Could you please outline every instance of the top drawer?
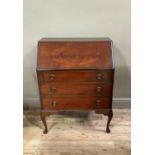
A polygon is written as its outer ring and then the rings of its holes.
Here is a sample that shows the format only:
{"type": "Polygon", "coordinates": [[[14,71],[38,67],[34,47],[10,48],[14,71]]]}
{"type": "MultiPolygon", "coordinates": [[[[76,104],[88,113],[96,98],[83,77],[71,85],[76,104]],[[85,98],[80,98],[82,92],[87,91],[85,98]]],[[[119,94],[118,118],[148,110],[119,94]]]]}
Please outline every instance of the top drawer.
{"type": "Polygon", "coordinates": [[[113,70],[106,70],[104,71],[38,71],[38,78],[40,82],[112,82],[113,80],[113,70]]]}

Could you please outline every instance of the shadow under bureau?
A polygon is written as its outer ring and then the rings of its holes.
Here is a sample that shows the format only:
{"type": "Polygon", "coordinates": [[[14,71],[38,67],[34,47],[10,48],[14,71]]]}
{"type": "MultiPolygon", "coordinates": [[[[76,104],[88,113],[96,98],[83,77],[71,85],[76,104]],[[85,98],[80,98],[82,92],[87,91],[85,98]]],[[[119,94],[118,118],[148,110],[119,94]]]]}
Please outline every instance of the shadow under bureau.
{"type": "Polygon", "coordinates": [[[96,113],[101,113],[108,116],[106,131],[108,133],[110,132],[109,125],[112,118],[113,117],[112,104],[113,85],[114,73],[113,55],[112,46],[112,41],[108,38],[69,38],[42,38],[38,43],[37,70],[37,74],[39,87],[41,108],[41,119],[43,123],[45,128],[44,133],[48,132],[46,120],[46,116],[50,115],[53,111],[60,110],[95,110],[96,113]]]}

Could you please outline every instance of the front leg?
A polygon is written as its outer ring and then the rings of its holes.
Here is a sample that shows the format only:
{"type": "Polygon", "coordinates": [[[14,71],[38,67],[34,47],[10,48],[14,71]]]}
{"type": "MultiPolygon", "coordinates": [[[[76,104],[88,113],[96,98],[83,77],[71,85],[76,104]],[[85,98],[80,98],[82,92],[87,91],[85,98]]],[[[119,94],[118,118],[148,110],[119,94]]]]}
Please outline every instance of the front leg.
{"type": "Polygon", "coordinates": [[[106,133],[110,133],[110,131],[109,126],[111,121],[113,117],[113,113],[112,109],[101,110],[99,109],[100,110],[95,110],[95,112],[99,114],[103,114],[107,116],[108,116],[108,118],[106,128],[106,133]]]}
{"type": "Polygon", "coordinates": [[[42,121],[45,128],[43,132],[45,134],[49,133],[48,132],[46,120],[46,116],[44,112],[41,112],[40,116],[42,121]]]}
{"type": "Polygon", "coordinates": [[[110,110],[108,116],[107,124],[106,128],[106,132],[109,133],[110,133],[110,131],[109,126],[111,121],[113,117],[113,112],[114,111],[110,110]]]}

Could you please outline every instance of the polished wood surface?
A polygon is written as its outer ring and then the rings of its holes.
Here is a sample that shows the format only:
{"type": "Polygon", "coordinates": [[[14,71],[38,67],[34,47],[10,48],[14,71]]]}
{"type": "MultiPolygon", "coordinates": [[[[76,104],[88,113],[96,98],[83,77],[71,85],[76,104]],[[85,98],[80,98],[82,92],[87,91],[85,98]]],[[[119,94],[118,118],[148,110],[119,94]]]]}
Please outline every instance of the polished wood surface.
{"type": "Polygon", "coordinates": [[[103,37],[99,38],[43,38],[38,41],[41,42],[98,42],[109,41],[113,41],[109,38],[107,37],[101,38],[103,37]]]}
{"type": "Polygon", "coordinates": [[[38,77],[39,75],[39,80],[42,82],[66,82],[64,83],[69,82],[112,82],[113,80],[113,70],[98,70],[100,71],[92,70],[82,70],[72,71],[68,70],[66,71],[40,71],[38,77]]]}
{"type": "Polygon", "coordinates": [[[108,116],[106,131],[108,133],[110,132],[109,125],[112,118],[113,117],[112,106],[113,84],[114,74],[113,54],[112,47],[112,41],[108,38],[98,38],[94,39],[92,38],[88,39],[84,38],[80,39],[81,38],[42,38],[38,43],[37,73],[40,96],[41,110],[41,119],[45,127],[44,133],[48,132],[46,121],[46,116],[52,113],[48,111],[59,110],[95,110],[95,112],[103,114],[108,116]]]}
{"type": "Polygon", "coordinates": [[[88,97],[90,98],[84,97],[82,98],[44,98],[43,101],[44,110],[63,110],[61,109],[66,110],[80,110],[85,109],[89,110],[100,109],[104,109],[109,108],[109,105],[111,102],[110,98],[88,97]]]}
{"type": "Polygon", "coordinates": [[[67,95],[71,96],[76,95],[83,95],[88,96],[88,95],[92,96],[96,96],[111,97],[112,93],[112,84],[110,83],[105,83],[107,84],[101,83],[68,83],[67,85],[64,83],[61,84],[57,83],[48,84],[50,83],[43,83],[45,84],[41,84],[40,88],[41,92],[42,95],[47,97],[52,96],[50,97],[58,96],[62,96],[67,95]]]}
{"type": "Polygon", "coordinates": [[[39,70],[50,69],[54,70],[61,69],[98,69],[111,68],[113,67],[112,56],[112,50],[111,45],[112,47],[112,42],[110,41],[106,41],[102,42],[39,42],[38,45],[38,62],[37,69],[39,70]]]}

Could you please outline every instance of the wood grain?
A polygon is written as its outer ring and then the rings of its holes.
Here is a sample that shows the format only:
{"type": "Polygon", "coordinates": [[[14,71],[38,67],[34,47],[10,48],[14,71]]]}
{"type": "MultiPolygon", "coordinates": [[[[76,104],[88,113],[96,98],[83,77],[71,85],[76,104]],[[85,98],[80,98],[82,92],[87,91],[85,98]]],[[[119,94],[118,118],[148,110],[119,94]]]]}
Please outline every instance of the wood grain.
{"type": "Polygon", "coordinates": [[[95,42],[63,42],[59,41],[61,42],[39,42],[38,45],[38,59],[37,64],[38,62],[37,68],[38,70],[45,69],[57,70],[66,69],[96,69],[113,68],[112,55],[111,41],[95,42]]]}
{"type": "Polygon", "coordinates": [[[103,115],[92,113],[94,112],[80,111],[74,112],[72,111],[60,112],[56,114],[49,117],[47,121],[50,129],[48,135],[42,134],[43,125],[40,119],[39,112],[35,111],[24,111],[24,126],[23,130],[24,134],[24,143],[23,147],[24,155],[104,155],[102,154],[109,155],[131,155],[131,129],[130,114],[130,110],[126,109],[118,110],[120,109],[114,109],[114,117],[111,123],[111,134],[105,134],[105,126],[107,117],[104,117],[103,115]]]}
{"type": "Polygon", "coordinates": [[[39,71],[39,80],[42,82],[66,82],[98,82],[112,82],[113,80],[113,70],[98,70],[100,71],[94,70],[79,70],[73,71],[75,70],[69,71],[71,70],[63,71],[56,70],[54,71],[39,71]]]}
{"type": "Polygon", "coordinates": [[[58,96],[71,95],[69,96],[80,95],[84,95],[86,96],[80,96],[84,98],[84,97],[89,95],[90,96],[96,96],[111,97],[112,93],[112,84],[108,83],[104,84],[104,83],[72,83],[68,83],[66,86],[66,83],[60,83],[62,84],[57,83],[47,84],[49,83],[44,83],[40,85],[40,89],[42,96],[47,97],[52,96],[50,97],[58,96]]]}
{"type": "MultiPolygon", "coordinates": [[[[114,67],[113,58],[112,41],[107,38],[90,39],[78,38],[70,38],[66,39],[62,38],[43,38],[38,43],[37,71],[37,72],[41,105],[41,110],[68,110],[73,109],[73,110],[84,109],[86,110],[91,109],[95,110],[97,112],[108,116],[108,119],[106,127],[106,132],[110,133],[109,125],[113,117],[112,106],[113,83],[114,75],[114,67]]],[[[50,113],[45,113],[41,111],[41,119],[45,127],[44,133],[48,133],[48,130],[46,122],[46,116],[50,115],[50,113]]]]}
{"type": "Polygon", "coordinates": [[[66,110],[82,110],[87,109],[85,110],[92,109],[90,110],[97,109],[105,109],[111,107],[108,105],[111,105],[111,100],[108,98],[99,98],[95,97],[97,98],[89,97],[90,98],[83,97],[85,98],[75,98],[77,99],[73,98],[44,98],[43,101],[43,106],[45,111],[45,109],[48,110],[63,110],[61,109],[66,110]],[[54,104],[55,102],[55,106],[54,104]]]}

